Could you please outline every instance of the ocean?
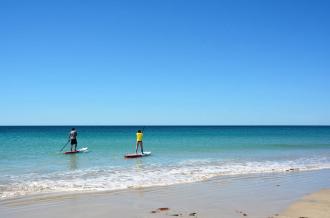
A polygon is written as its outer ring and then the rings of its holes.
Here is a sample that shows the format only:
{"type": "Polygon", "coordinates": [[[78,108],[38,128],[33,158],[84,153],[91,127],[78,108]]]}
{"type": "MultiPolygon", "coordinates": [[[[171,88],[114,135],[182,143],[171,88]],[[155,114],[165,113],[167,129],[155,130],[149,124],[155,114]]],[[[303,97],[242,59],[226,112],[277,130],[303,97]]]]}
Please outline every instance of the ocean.
{"type": "MultiPolygon", "coordinates": [[[[148,126],[144,127],[134,126],[75,126],[78,132],[78,148],[89,147],[89,152],[70,155],[64,155],[60,150],[66,142],[71,126],[0,126],[0,200],[24,196],[39,194],[105,191],[196,182],[210,179],[214,177],[239,176],[266,174],[285,174],[326,169],[330,169],[330,127],[326,126],[148,126]],[[125,159],[124,154],[135,152],[135,134],[137,130],[144,128],[144,150],[153,152],[151,156],[137,159],[125,159]]],[[[69,150],[69,144],[65,150],[69,150]]]]}

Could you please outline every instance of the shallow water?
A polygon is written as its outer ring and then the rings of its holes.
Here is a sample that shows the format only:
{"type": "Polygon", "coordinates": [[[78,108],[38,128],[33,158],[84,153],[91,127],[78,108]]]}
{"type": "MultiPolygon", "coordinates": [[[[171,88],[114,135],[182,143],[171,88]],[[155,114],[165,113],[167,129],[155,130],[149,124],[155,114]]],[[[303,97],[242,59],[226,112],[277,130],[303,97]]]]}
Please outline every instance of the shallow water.
{"type": "Polygon", "coordinates": [[[100,191],[174,184],[201,181],[215,176],[244,175],[263,173],[285,172],[290,169],[305,171],[324,169],[330,169],[330,127],[267,127],[263,126],[259,127],[191,126],[149,126],[145,128],[144,141],[145,151],[152,151],[152,156],[139,159],[128,160],[123,158],[123,154],[134,152],[135,148],[135,131],[141,127],[131,126],[111,127],[103,126],[78,126],[78,147],[89,147],[89,152],[71,155],[64,155],[58,151],[66,142],[70,127],[42,127],[0,127],[0,198],[5,199],[12,197],[39,193],[79,191],[100,191]]]}

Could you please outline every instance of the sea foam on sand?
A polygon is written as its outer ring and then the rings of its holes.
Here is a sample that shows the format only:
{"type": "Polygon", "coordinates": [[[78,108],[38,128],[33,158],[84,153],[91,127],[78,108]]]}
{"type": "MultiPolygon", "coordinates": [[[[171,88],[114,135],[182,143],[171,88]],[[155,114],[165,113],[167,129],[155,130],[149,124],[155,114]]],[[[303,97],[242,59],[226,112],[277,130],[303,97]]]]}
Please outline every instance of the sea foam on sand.
{"type": "MultiPolygon", "coordinates": [[[[13,218],[33,218],[37,217],[58,218],[113,218],[121,217],[130,218],[142,217],[146,218],[169,217],[177,216],[186,218],[190,217],[211,218],[219,217],[234,218],[247,217],[260,218],[275,217],[292,203],[307,194],[318,191],[323,188],[330,188],[329,180],[330,176],[330,170],[321,170],[317,171],[301,171],[289,173],[265,174],[258,174],[241,176],[217,177],[211,180],[196,183],[182,184],[170,186],[129,189],[120,191],[102,192],[83,194],[41,195],[10,199],[0,201],[0,217],[13,218]],[[169,208],[163,211],[158,208],[169,208]]],[[[320,195],[303,201],[311,206],[315,203],[322,202],[329,207],[327,195],[320,195]]],[[[307,212],[298,216],[313,218],[328,218],[327,214],[318,216],[307,216],[307,212]]],[[[314,206],[315,211],[319,211],[318,206],[314,206]]],[[[290,215],[284,212],[283,216],[290,215]]]]}

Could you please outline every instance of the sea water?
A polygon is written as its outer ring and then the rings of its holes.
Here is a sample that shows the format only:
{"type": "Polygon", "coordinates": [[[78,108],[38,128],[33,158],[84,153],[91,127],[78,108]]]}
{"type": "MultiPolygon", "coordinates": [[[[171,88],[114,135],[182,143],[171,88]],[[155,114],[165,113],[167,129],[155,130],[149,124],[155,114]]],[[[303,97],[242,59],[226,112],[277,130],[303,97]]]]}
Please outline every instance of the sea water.
{"type": "MultiPolygon", "coordinates": [[[[71,126],[39,126],[9,127],[1,126],[0,131],[0,199],[37,194],[68,192],[104,191],[195,182],[209,179],[216,176],[222,177],[236,175],[287,173],[326,169],[330,169],[330,127],[324,126],[148,126],[144,127],[132,126],[78,126],[78,148],[88,147],[89,152],[69,155],[65,155],[59,150],[65,145],[71,126]],[[137,130],[144,128],[144,150],[153,152],[151,156],[137,159],[124,159],[125,153],[135,153],[135,134],[137,130]]],[[[70,150],[70,144],[64,150],[70,150]]]]}

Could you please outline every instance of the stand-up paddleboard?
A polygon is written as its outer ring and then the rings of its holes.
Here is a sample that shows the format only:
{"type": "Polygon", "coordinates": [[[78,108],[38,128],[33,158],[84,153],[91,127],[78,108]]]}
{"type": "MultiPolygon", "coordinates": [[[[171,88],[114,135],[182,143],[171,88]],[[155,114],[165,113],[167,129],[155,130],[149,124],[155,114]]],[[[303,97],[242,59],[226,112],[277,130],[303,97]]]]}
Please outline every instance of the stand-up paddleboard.
{"type": "Polygon", "coordinates": [[[151,152],[144,152],[143,154],[141,153],[135,153],[127,154],[123,157],[128,158],[138,158],[146,156],[150,156],[151,154],[151,152]]]}
{"type": "Polygon", "coordinates": [[[64,154],[72,154],[86,152],[88,151],[88,147],[84,147],[84,148],[79,149],[75,151],[72,151],[64,152],[64,154]]]}

